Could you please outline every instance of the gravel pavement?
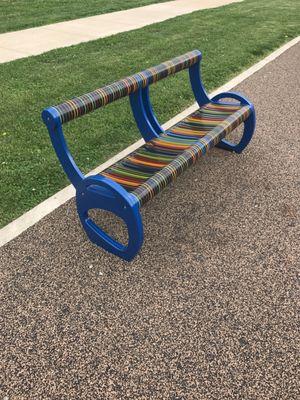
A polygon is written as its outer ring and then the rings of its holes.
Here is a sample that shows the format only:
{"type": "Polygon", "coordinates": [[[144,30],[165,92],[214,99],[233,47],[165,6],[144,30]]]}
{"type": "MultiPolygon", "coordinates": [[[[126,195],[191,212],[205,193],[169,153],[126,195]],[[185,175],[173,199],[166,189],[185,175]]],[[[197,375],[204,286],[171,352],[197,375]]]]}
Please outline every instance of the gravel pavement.
{"type": "MultiPolygon", "coordinates": [[[[300,49],[299,43],[237,87],[254,102],[257,112],[257,131],[251,143],[241,156],[215,149],[144,208],[145,243],[139,256],[131,263],[126,263],[93,246],[82,231],[77,218],[73,200],[51,214],[0,250],[0,400],[41,399],[138,399],[189,400],[216,399],[271,400],[299,399],[299,330],[298,305],[299,301],[300,231],[299,215],[300,209],[300,104],[299,79],[300,49]]],[[[114,224],[107,222],[107,230],[114,224]]]]}

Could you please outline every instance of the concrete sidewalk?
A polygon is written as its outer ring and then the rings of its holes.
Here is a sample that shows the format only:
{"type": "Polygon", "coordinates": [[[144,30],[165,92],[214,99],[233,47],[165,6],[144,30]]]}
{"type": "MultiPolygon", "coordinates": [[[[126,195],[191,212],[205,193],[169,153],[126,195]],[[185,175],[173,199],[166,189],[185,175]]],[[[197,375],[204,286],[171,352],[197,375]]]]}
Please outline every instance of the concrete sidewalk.
{"type": "MultiPolygon", "coordinates": [[[[252,142],[241,156],[215,149],[200,160],[193,170],[189,170],[143,209],[145,229],[145,244],[140,255],[129,265],[95,247],[88,241],[80,227],[72,200],[0,249],[0,398],[17,399],[156,399],[171,400],[241,399],[245,400],[274,399],[287,400],[296,399],[299,392],[297,373],[299,342],[297,322],[298,280],[300,249],[299,199],[300,193],[299,159],[300,139],[298,134],[300,104],[298,67],[300,51],[299,43],[237,87],[254,102],[257,112],[257,130],[252,142]]],[[[109,231],[115,225],[109,221],[105,226],[109,231]]]]}
{"type": "Polygon", "coordinates": [[[199,10],[209,8],[213,8],[232,3],[243,1],[241,0],[177,0],[168,2],[155,4],[137,8],[68,21],[19,31],[0,34],[0,63],[2,63],[26,57],[40,54],[58,48],[65,47],[127,31],[135,29],[181,15],[187,14],[199,10]]]}

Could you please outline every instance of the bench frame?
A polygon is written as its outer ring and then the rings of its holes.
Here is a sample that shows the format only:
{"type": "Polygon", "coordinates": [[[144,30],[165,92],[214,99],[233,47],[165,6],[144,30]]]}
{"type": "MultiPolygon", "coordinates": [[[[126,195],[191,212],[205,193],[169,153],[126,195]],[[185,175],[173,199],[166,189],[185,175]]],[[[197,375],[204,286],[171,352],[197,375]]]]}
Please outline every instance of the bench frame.
{"type": "MultiPolygon", "coordinates": [[[[89,94],[68,101],[58,106],[49,107],[43,111],[42,118],[48,129],[53,146],[66,174],[76,189],[76,202],[80,220],[90,240],[97,245],[127,261],[132,260],[141,248],[143,241],[143,225],[137,200],[135,196],[125,190],[122,186],[108,178],[99,175],[91,176],[85,176],[77,166],[67,146],[62,127],[64,123],[122,97],[129,95],[132,112],[140,132],[146,142],[157,137],[164,131],[153,112],[149,94],[149,85],[155,82],[155,79],[147,81],[150,69],[125,79],[127,85],[135,78],[133,90],[129,89],[129,93],[114,90],[123,80],[106,87],[106,95],[102,97],[102,89],[98,89],[97,93],[101,93],[101,101],[94,101],[83,108],[79,102],[81,98],[88,99],[89,94]],[[128,231],[128,242],[126,246],[118,242],[106,233],[88,215],[90,209],[101,209],[111,212],[121,218],[126,224],[128,231]],[[137,80],[141,76],[141,80],[137,80]]],[[[242,105],[248,105],[251,110],[250,115],[244,123],[244,132],[239,143],[235,144],[223,139],[216,146],[237,153],[241,153],[250,141],[255,129],[255,113],[253,105],[250,101],[239,93],[229,92],[221,93],[210,99],[202,84],[200,70],[201,52],[196,50],[185,55],[155,67],[163,71],[157,80],[162,79],[172,74],[188,68],[191,87],[197,103],[201,107],[208,103],[218,103],[221,99],[228,98],[234,99],[242,105]],[[167,73],[162,69],[167,67],[167,73]],[[194,61],[189,63],[189,58],[194,61]]]]}

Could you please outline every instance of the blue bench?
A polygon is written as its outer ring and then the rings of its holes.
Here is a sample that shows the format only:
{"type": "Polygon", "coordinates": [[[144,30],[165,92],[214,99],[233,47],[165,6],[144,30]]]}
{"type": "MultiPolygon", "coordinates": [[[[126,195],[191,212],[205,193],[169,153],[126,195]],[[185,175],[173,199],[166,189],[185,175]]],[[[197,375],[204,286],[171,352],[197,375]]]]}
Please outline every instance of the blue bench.
{"type": "Polygon", "coordinates": [[[48,129],[53,146],[65,172],[76,189],[76,197],[78,213],[83,227],[92,242],[110,252],[128,261],[134,258],[143,244],[143,226],[139,209],[214,146],[240,154],[250,141],[255,129],[255,110],[249,100],[237,93],[222,93],[210,99],[201,82],[200,70],[201,52],[194,50],[164,63],[88,93],[43,110],[42,117],[48,129]],[[125,96],[129,96],[132,112],[140,132],[145,141],[144,145],[120,161],[116,163],[98,175],[86,176],[82,173],[74,161],[67,146],[62,128],[64,124],[125,96]],[[160,125],[153,111],[149,97],[149,85],[185,69],[189,69],[191,87],[199,109],[166,131],[160,125]],[[128,231],[128,243],[123,245],[107,234],[94,222],[88,212],[93,209],[102,209],[113,213],[125,221],[128,231]],[[243,136],[238,144],[231,143],[224,137],[243,123],[244,125],[243,136]],[[225,101],[228,97],[235,101],[225,101]]]}

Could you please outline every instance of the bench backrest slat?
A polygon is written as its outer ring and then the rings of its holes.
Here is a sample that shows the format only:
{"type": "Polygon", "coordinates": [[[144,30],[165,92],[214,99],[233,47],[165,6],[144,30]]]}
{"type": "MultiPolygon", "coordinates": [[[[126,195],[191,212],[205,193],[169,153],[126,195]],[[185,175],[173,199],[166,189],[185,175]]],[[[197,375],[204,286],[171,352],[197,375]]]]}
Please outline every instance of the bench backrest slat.
{"type": "Polygon", "coordinates": [[[143,88],[164,78],[170,75],[178,72],[190,67],[200,61],[201,57],[200,51],[194,50],[183,55],[138,73],[83,95],[64,102],[52,107],[58,112],[61,123],[65,123],[88,113],[116,100],[136,92],[138,89],[143,88]]]}

